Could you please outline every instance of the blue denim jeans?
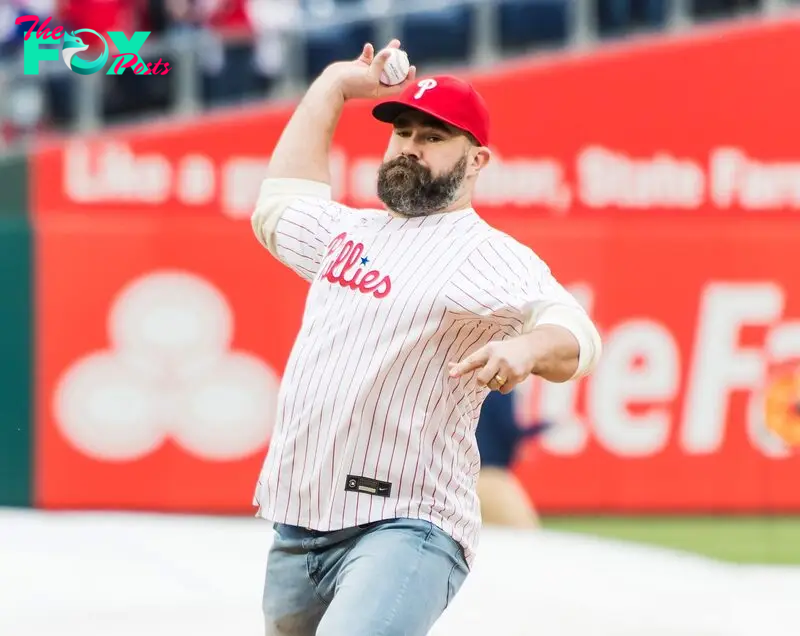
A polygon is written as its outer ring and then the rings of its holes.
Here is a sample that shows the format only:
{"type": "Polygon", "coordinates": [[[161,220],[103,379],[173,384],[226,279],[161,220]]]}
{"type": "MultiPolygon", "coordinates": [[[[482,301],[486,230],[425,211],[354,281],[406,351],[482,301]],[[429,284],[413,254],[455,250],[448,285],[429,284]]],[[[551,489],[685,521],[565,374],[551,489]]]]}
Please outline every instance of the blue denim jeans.
{"type": "Polygon", "coordinates": [[[263,603],[267,636],[425,636],[446,608],[465,580],[468,569],[461,546],[447,534],[426,520],[394,519],[331,532],[321,532],[280,524],[274,525],[276,535],[268,557],[263,603]]]}

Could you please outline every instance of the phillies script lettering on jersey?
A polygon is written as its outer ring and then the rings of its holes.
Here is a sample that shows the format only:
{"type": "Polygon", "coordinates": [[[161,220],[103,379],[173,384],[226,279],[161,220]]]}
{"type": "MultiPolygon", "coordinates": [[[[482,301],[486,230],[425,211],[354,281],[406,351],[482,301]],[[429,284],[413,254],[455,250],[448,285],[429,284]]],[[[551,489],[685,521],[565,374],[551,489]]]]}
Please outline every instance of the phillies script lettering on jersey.
{"type": "Polygon", "coordinates": [[[460,360],[489,341],[519,336],[525,320],[540,302],[578,303],[553,280],[547,267],[531,250],[489,226],[471,209],[411,218],[394,217],[381,210],[354,210],[311,195],[294,197],[263,190],[252,219],[255,233],[280,261],[310,283],[302,322],[284,371],[279,393],[275,426],[254,497],[259,517],[324,532],[397,517],[430,520],[463,546],[468,564],[473,560],[480,528],[480,508],[476,490],[480,461],[474,433],[486,389],[476,388],[474,374],[450,379],[447,362],[460,360]]]}
{"type": "Polygon", "coordinates": [[[352,240],[347,240],[347,233],[343,232],[336,236],[330,244],[327,257],[339,250],[335,258],[321,270],[320,278],[366,294],[372,293],[375,298],[385,298],[391,290],[391,281],[388,275],[381,278],[381,273],[376,270],[365,271],[362,267],[358,267],[355,271],[351,271],[355,265],[364,263],[364,244],[360,242],[356,243],[352,240]]]}

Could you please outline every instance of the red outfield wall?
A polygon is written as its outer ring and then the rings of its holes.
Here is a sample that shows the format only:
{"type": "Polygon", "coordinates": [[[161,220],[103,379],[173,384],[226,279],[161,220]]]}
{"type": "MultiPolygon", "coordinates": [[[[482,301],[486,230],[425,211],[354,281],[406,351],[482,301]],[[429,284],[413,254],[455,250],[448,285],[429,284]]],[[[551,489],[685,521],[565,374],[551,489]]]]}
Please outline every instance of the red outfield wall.
{"type": "MultiPolygon", "coordinates": [[[[770,419],[782,437],[765,424],[764,397],[775,364],[800,357],[800,86],[796,69],[800,48],[799,23],[788,22],[608,50],[590,57],[559,57],[511,66],[475,81],[493,112],[493,165],[484,175],[475,205],[487,220],[533,247],[588,306],[604,333],[606,355],[593,378],[573,385],[530,385],[525,392],[526,418],[545,414],[559,422],[553,433],[521,461],[517,470],[543,510],[572,511],[800,510],[800,461],[789,443],[800,429],[788,410],[792,392],[775,394],[770,419]]],[[[98,138],[71,139],[40,149],[34,161],[37,297],[37,504],[46,507],[92,506],[247,512],[269,435],[275,391],[300,320],[307,284],[275,263],[253,238],[248,219],[270,153],[290,110],[256,108],[176,125],[124,130],[98,138]],[[225,413],[213,411],[224,395],[225,413]]],[[[389,130],[368,117],[369,103],[348,106],[332,153],[337,198],[350,205],[373,205],[375,173],[389,130]]]]}

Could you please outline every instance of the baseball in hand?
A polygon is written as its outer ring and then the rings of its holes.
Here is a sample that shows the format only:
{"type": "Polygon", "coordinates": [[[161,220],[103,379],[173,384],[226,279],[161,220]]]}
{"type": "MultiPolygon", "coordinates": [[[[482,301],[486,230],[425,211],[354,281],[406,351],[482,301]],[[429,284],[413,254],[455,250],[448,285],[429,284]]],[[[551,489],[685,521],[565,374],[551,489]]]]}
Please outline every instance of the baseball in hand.
{"type": "Polygon", "coordinates": [[[406,53],[400,49],[394,48],[390,48],[390,54],[380,78],[380,82],[385,85],[390,86],[396,85],[402,83],[408,75],[410,67],[409,59],[406,53]]]}

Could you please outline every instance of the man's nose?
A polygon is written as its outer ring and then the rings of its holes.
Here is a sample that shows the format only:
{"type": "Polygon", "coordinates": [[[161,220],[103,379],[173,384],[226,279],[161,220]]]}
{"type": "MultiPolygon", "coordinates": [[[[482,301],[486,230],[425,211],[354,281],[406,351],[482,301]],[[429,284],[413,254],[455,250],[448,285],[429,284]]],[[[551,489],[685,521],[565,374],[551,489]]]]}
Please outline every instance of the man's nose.
{"type": "Polygon", "coordinates": [[[400,154],[408,158],[418,160],[421,156],[419,149],[416,143],[411,139],[406,139],[402,148],[400,154]]]}

